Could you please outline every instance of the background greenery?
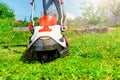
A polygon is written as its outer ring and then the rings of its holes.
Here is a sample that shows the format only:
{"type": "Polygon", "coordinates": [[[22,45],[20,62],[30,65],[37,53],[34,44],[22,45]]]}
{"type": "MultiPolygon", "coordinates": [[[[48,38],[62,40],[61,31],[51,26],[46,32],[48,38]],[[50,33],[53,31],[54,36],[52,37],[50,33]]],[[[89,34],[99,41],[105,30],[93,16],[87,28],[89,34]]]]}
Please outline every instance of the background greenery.
{"type": "Polygon", "coordinates": [[[7,4],[0,2],[0,19],[3,19],[7,17],[9,18],[13,18],[15,15],[14,16],[14,11],[12,9],[11,10],[7,4]]]}

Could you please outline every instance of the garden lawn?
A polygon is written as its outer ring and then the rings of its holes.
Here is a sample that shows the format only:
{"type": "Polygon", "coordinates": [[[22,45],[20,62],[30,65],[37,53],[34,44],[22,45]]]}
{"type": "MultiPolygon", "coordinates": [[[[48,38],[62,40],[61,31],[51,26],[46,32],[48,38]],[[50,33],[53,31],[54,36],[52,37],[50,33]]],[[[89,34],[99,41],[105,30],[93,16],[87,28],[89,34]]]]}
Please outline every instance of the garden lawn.
{"type": "Polygon", "coordinates": [[[53,61],[48,63],[42,64],[38,61],[33,61],[29,62],[22,59],[22,56],[26,48],[24,47],[13,47],[7,46],[9,47],[3,47],[4,45],[19,44],[27,44],[28,42],[29,37],[31,34],[27,32],[20,32],[12,31],[12,27],[10,27],[14,24],[10,24],[6,25],[8,23],[3,23],[3,21],[0,20],[0,22],[2,22],[2,24],[0,24],[0,79],[5,80],[90,80],[94,79],[96,80],[101,79],[103,80],[120,79],[120,29],[118,28],[113,30],[108,33],[104,34],[75,34],[70,28],[67,32],[70,41],[69,45],[69,49],[70,51],[68,56],[61,58],[59,58],[53,61]]]}

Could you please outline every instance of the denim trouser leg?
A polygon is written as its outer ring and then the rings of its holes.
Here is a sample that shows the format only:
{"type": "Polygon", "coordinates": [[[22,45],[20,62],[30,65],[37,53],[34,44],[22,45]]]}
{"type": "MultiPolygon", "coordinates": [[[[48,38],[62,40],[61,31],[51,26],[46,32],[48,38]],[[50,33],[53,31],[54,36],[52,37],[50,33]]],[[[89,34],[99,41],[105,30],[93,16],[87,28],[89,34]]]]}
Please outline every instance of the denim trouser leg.
{"type": "Polygon", "coordinates": [[[46,15],[49,7],[52,5],[53,1],[54,0],[43,0],[43,3],[44,15],[46,15]]]}
{"type": "Polygon", "coordinates": [[[46,2],[42,4],[44,5],[43,6],[45,15],[47,14],[48,8],[52,5],[53,1],[55,5],[58,13],[58,24],[61,25],[62,25],[62,22],[63,24],[66,16],[65,13],[63,6],[64,8],[64,5],[62,5],[60,0],[43,0],[46,2]]]}
{"type": "Polygon", "coordinates": [[[64,5],[61,4],[61,0],[53,0],[57,10],[58,14],[58,24],[61,25],[64,23],[66,15],[65,16],[64,5]]]}

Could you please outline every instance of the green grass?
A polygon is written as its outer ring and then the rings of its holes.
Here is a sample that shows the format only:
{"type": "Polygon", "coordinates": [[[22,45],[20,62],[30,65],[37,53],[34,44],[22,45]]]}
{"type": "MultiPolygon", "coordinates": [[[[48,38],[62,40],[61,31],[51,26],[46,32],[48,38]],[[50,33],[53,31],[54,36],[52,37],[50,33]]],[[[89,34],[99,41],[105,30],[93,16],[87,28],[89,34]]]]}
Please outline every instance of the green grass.
{"type": "MultiPolygon", "coordinates": [[[[70,41],[69,45],[70,53],[69,51],[69,56],[67,56],[63,58],[59,58],[56,60],[49,63],[42,64],[36,61],[34,62],[28,63],[28,62],[21,59],[22,55],[24,52],[26,48],[22,47],[10,47],[6,48],[2,47],[3,45],[14,44],[24,44],[28,43],[28,39],[30,35],[29,33],[23,32],[18,32],[12,31],[12,29],[11,25],[14,25],[12,24],[11,24],[4,23],[0,24],[0,71],[0,80],[1,78],[4,80],[93,80],[91,79],[99,80],[97,79],[106,80],[110,80],[114,79],[119,80],[120,78],[120,28],[118,28],[106,34],[76,34],[72,31],[70,30],[69,29],[67,33],[70,41]]],[[[2,21],[0,21],[0,22],[4,22],[2,21]]]]}

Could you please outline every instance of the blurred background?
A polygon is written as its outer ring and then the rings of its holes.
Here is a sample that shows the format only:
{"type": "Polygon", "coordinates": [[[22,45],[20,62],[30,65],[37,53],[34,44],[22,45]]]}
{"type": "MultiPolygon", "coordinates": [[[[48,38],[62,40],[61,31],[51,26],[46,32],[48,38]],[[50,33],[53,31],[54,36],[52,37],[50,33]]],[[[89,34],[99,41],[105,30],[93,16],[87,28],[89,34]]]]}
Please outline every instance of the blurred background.
{"type": "MultiPolygon", "coordinates": [[[[100,27],[118,27],[120,23],[120,0],[71,0],[65,0],[65,6],[64,6],[67,17],[66,18],[66,24],[67,26],[71,26],[77,28],[100,27]]],[[[10,10],[12,10],[14,14],[14,17],[17,23],[16,26],[27,26],[27,22],[29,22],[29,20],[31,13],[31,7],[29,3],[32,1],[30,0],[0,0],[0,2],[5,4],[5,5],[9,6],[10,10]],[[26,23],[26,25],[22,25],[24,24],[22,22],[26,23]]],[[[36,7],[34,17],[35,15],[34,20],[36,21],[36,25],[38,20],[43,14],[42,0],[35,0],[36,7]]],[[[50,8],[50,15],[51,13],[56,16],[56,11],[54,5],[51,7],[50,8]]],[[[2,12],[2,10],[0,10],[1,14],[2,12]]]]}

